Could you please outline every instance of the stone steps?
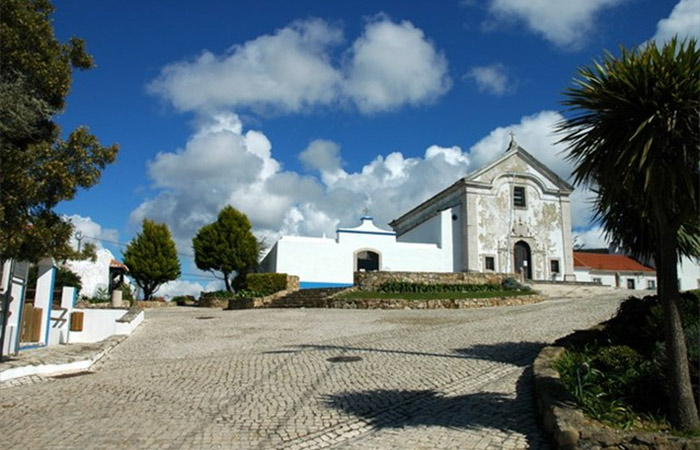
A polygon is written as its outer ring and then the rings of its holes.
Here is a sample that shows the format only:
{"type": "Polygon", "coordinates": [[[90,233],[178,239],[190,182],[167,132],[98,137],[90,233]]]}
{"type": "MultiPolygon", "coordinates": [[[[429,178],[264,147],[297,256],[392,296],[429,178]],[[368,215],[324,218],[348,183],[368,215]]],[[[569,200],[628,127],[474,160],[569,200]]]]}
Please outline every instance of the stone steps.
{"type": "Polygon", "coordinates": [[[320,288],[316,289],[301,289],[273,301],[266,307],[271,308],[324,308],[329,306],[331,296],[346,289],[347,288],[320,288]]]}

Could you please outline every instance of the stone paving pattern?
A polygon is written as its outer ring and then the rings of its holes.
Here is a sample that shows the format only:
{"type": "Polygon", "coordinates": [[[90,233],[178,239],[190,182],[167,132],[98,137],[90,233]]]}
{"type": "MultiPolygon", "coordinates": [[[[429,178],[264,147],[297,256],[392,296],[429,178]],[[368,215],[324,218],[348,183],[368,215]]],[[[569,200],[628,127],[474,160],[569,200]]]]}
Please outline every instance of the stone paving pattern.
{"type": "Polygon", "coordinates": [[[225,311],[190,308],[172,308],[148,311],[144,324],[81,377],[18,379],[11,387],[0,390],[0,446],[5,449],[106,449],[115,448],[172,449],[469,449],[545,449],[549,446],[536,421],[530,366],[542,346],[574,330],[586,328],[610,317],[618,306],[621,294],[585,299],[548,300],[534,305],[466,310],[412,310],[408,311],[287,309],[225,311]],[[329,357],[362,357],[355,362],[329,362],[329,357]]]}

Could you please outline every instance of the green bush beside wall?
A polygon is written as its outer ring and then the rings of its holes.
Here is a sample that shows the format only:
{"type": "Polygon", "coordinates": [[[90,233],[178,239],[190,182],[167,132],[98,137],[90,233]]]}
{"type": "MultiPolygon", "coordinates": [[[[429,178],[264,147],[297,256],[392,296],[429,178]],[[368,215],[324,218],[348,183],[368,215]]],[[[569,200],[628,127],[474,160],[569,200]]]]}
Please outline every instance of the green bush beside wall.
{"type": "Polygon", "coordinates": [[[268,295],[287,289],[287,274],[283,273],[252,273],[247,275],[247,289],[251,291],[268,295]]]}

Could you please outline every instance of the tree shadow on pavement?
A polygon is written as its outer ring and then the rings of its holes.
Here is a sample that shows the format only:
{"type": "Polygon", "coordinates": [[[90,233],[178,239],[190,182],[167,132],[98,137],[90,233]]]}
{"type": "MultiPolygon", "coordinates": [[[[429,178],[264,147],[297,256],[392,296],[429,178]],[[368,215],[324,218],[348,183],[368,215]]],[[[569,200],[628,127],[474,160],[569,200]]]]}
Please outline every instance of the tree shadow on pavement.
{"type": "Polygon", "coordinates": [[[455,357],[496,361],[525,368],[518,378],[515,388],[515,395],[485,391],[462,395],[447,395],[436,390],[375,389],[366,391],[337,393],[324,397],[327,405],[352,415],[362,418],[378,429],[386,428],[395,429],[424,426],[436,426],[467,430],[499,430],[507,435],[518,434],[524,437],[528,449],[546,449],[550,448],[538,422],[535,406],[532,370],[530,366],[544,344],[528,342],[508,342],[494,345],[477,345],[470,348],[457,349],[455,357]]]}
{"type": "Polygon", "coordinates": [[[538,354],[545,344],[538,342],[506,342],[497,344],[478,344],[468,348],[453,349],[454,352],[465,357],[498,362],[524,367],[531,365],[538,354]]]}

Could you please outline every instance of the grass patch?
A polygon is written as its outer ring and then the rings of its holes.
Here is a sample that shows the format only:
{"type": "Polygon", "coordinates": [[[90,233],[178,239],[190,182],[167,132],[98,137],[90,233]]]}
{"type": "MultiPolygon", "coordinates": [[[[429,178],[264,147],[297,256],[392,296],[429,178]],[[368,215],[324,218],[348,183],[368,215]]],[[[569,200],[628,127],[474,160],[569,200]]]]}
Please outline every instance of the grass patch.
{"type": "Polygon", "coordinates": [[[459,292],[428,292],[418,293],[406,292],[402,293],[394,292],[375,292],[361,291],[347,292],[342,294],[337,298],[354,299],[395,299],[418,300],[455,299],[490,298],[497,297],[509,297],[525,295],[530,295],[533,293],[514,290],[506,290],[504,291],[459,292]]]}

